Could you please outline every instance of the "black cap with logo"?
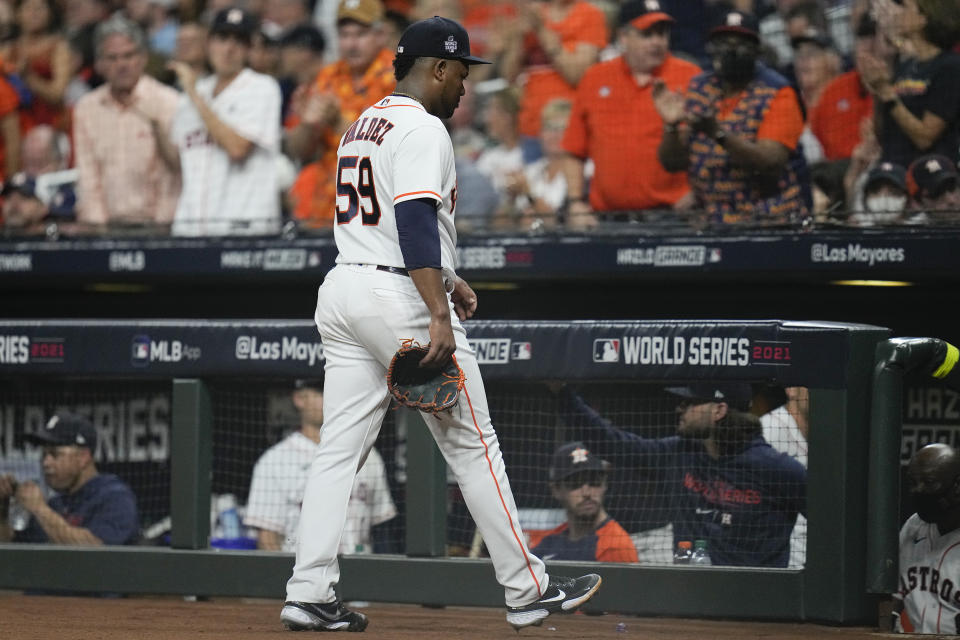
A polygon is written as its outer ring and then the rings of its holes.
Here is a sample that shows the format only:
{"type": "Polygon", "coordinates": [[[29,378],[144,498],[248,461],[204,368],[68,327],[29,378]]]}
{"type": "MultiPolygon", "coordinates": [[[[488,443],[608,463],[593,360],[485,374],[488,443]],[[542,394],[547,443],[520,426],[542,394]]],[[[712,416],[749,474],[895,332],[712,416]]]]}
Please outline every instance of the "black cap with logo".
{"type": "Polygon", "coordinates": [[[50,419],[42,430],[36,433],[26,435],[24,439],[32,444],[43,446],[76,446],[89,448],[91,451],[95,451],[97,444],[97,431],[91,422],[85,418],[76,414],[66,412],[62,412],[55,415],[50,419]]]}
{"type": "Polygon", "coordinates": [[[417,57],[429,57],[458,60],[468,65],[475,64],[491,64],[486,60],[471,55],[469,38],[465,29],[456,21],[434,15],[434,17],[416,22],[408,27],[402,34],[397,47],[396,56],[417,57]]]}
{"type": "Polygon", "coordinates": [[[702,402],[722,402],[738,410],[745,411],[749,409],[752,397],[752,391],[750,385],[745,383],[695,383],[682,387],[669,387],[664,390],[687,401],[702,402]]]}
{"type": "Polygon", "coordinates": [[[607,472],[610,468],[610,463],[591,453],[581,441],[567,443],[561,446],[554,452],[549,472],[550,481],[559,481],[573,474],[583,471],[590,471],[607,472]]]}
{"type": "Polygon", "coordinates": [[[257,18],[252,14],[238,7],[231,7],[223,9],[216,13],[211,23],[209,30],[210,35],[231,35],[239,37],[243,41],[249,43],[259,26],[257,18]]]}

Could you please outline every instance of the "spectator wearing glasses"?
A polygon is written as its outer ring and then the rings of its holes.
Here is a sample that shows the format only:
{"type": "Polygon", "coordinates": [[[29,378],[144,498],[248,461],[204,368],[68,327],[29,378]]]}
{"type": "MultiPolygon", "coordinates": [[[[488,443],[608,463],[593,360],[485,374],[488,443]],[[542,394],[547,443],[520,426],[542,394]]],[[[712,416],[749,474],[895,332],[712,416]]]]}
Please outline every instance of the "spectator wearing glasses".
{"type": "Polygon", "coordinates": [[[566,511],[566,521],[543,536],[536,545],[531,541],[531,552],[545,560],[597,561],[604,562],[638,562],[637,551],[627,532],[606,511],[604,501],[610,464],[593,454],[580,442],[570,442],[556,449],[549,472],[551,492],[566,511]]]}
{"type": "Polygon", "coordinates": [[[98,25],[95,34],[97,67],[106,83],[80,99],[74,117],[74,134],[80,203],[79,222],[94,229],[111,225],[148,225],[167,232],[174,215],[180,190],[180,178],[174,167],[165,162],[159,148],[167,136],[179,99],[178,92],[143,73],[147,62],[147,45],[144,33],[136,23],[117,15],[98,25]]]}

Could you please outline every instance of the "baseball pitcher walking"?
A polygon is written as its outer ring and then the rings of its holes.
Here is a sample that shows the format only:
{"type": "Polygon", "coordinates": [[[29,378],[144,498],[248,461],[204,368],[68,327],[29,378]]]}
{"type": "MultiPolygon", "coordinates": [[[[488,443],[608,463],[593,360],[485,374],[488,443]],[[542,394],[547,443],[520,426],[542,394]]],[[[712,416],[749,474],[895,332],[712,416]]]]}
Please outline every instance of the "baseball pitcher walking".
{"type": "Polygon", "coordinates": [[[452,143],[440,118],[449,118],[458,105],[471,65],[487,63],[471,55],[467,32],[456,21],[436,16],[410,25],[401,36],[394,62],[397,90],[364,111],[342,136],[338,152],[335,240],[340,256],[319,290],[315,320],[323,340],[326,359],[325,422],[304,495],[295,565],[280,618],[290,630],[364,631],[369,621],[362,613],[347,610],[334,591],[339,578],[337,552],[353,479],[375,442],[390,401],[385,376],[393,354],[407,339],[430,345],[423,366],[440,366],[454,354],[466,377],[459,403],[448,411],[425,415],[426,423],[456,477],[472,515],[486,543],[500,584],[505,588],[506,621],[516,628],[540,624],[550,613],[572,611],[595,594],[602,580],[596,573],[574,579],[547,576],[543,563],[527,549],[496,434],[492,426],[480,370],[460,322],[472,316],[478,304],[475,292],[455,272],[455,211],[457,190],[452,143]]]}

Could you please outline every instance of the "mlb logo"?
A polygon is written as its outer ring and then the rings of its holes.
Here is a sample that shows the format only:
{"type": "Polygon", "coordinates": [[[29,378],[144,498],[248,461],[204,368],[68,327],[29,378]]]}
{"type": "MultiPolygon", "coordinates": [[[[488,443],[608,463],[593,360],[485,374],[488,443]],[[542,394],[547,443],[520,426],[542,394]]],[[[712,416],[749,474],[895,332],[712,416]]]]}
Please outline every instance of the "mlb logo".
{"type": "Polygon", "coordinates": [[[148,336],[142,335],[137,335],[132,339],[131,356],[131,363],[135,366],[145,366],[149,363],[150,347],[150,340],[148,336]]]}
{"type": "Polygon", "coordinates": [[[595,339],[593,345],[593,361],[597,363],[610,363],[619,362],[620,358],[620,351],[621,341],[618,339],[595,339]]]}
{"type": "Polygon", "coordinates": [[[528,342],[515,342],[511,344],[511,359],[516,360],[530,360],[532,357],[532,345],[528,342]]]}

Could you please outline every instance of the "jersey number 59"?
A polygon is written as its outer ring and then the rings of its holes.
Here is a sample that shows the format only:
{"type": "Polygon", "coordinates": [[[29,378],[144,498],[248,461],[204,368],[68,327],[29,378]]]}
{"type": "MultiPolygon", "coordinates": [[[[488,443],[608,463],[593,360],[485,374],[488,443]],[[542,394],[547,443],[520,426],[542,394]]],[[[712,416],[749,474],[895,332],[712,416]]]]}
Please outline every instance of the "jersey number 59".
{"type": "Polygon", "coordinates": [[[336,215],[338,224],[346,224],[352,221],[357,215],[358,211],[362,212],[361,218],[363,225],[378,225],[381,213],[375,189],[372,166],[369,156],[361,158],[357,156],[344,156],[339,158],[337,174],[337,210],[336,215]],[[347,200],[346,209],[342,208],[342,200],[345,196],[347,200]]]}

